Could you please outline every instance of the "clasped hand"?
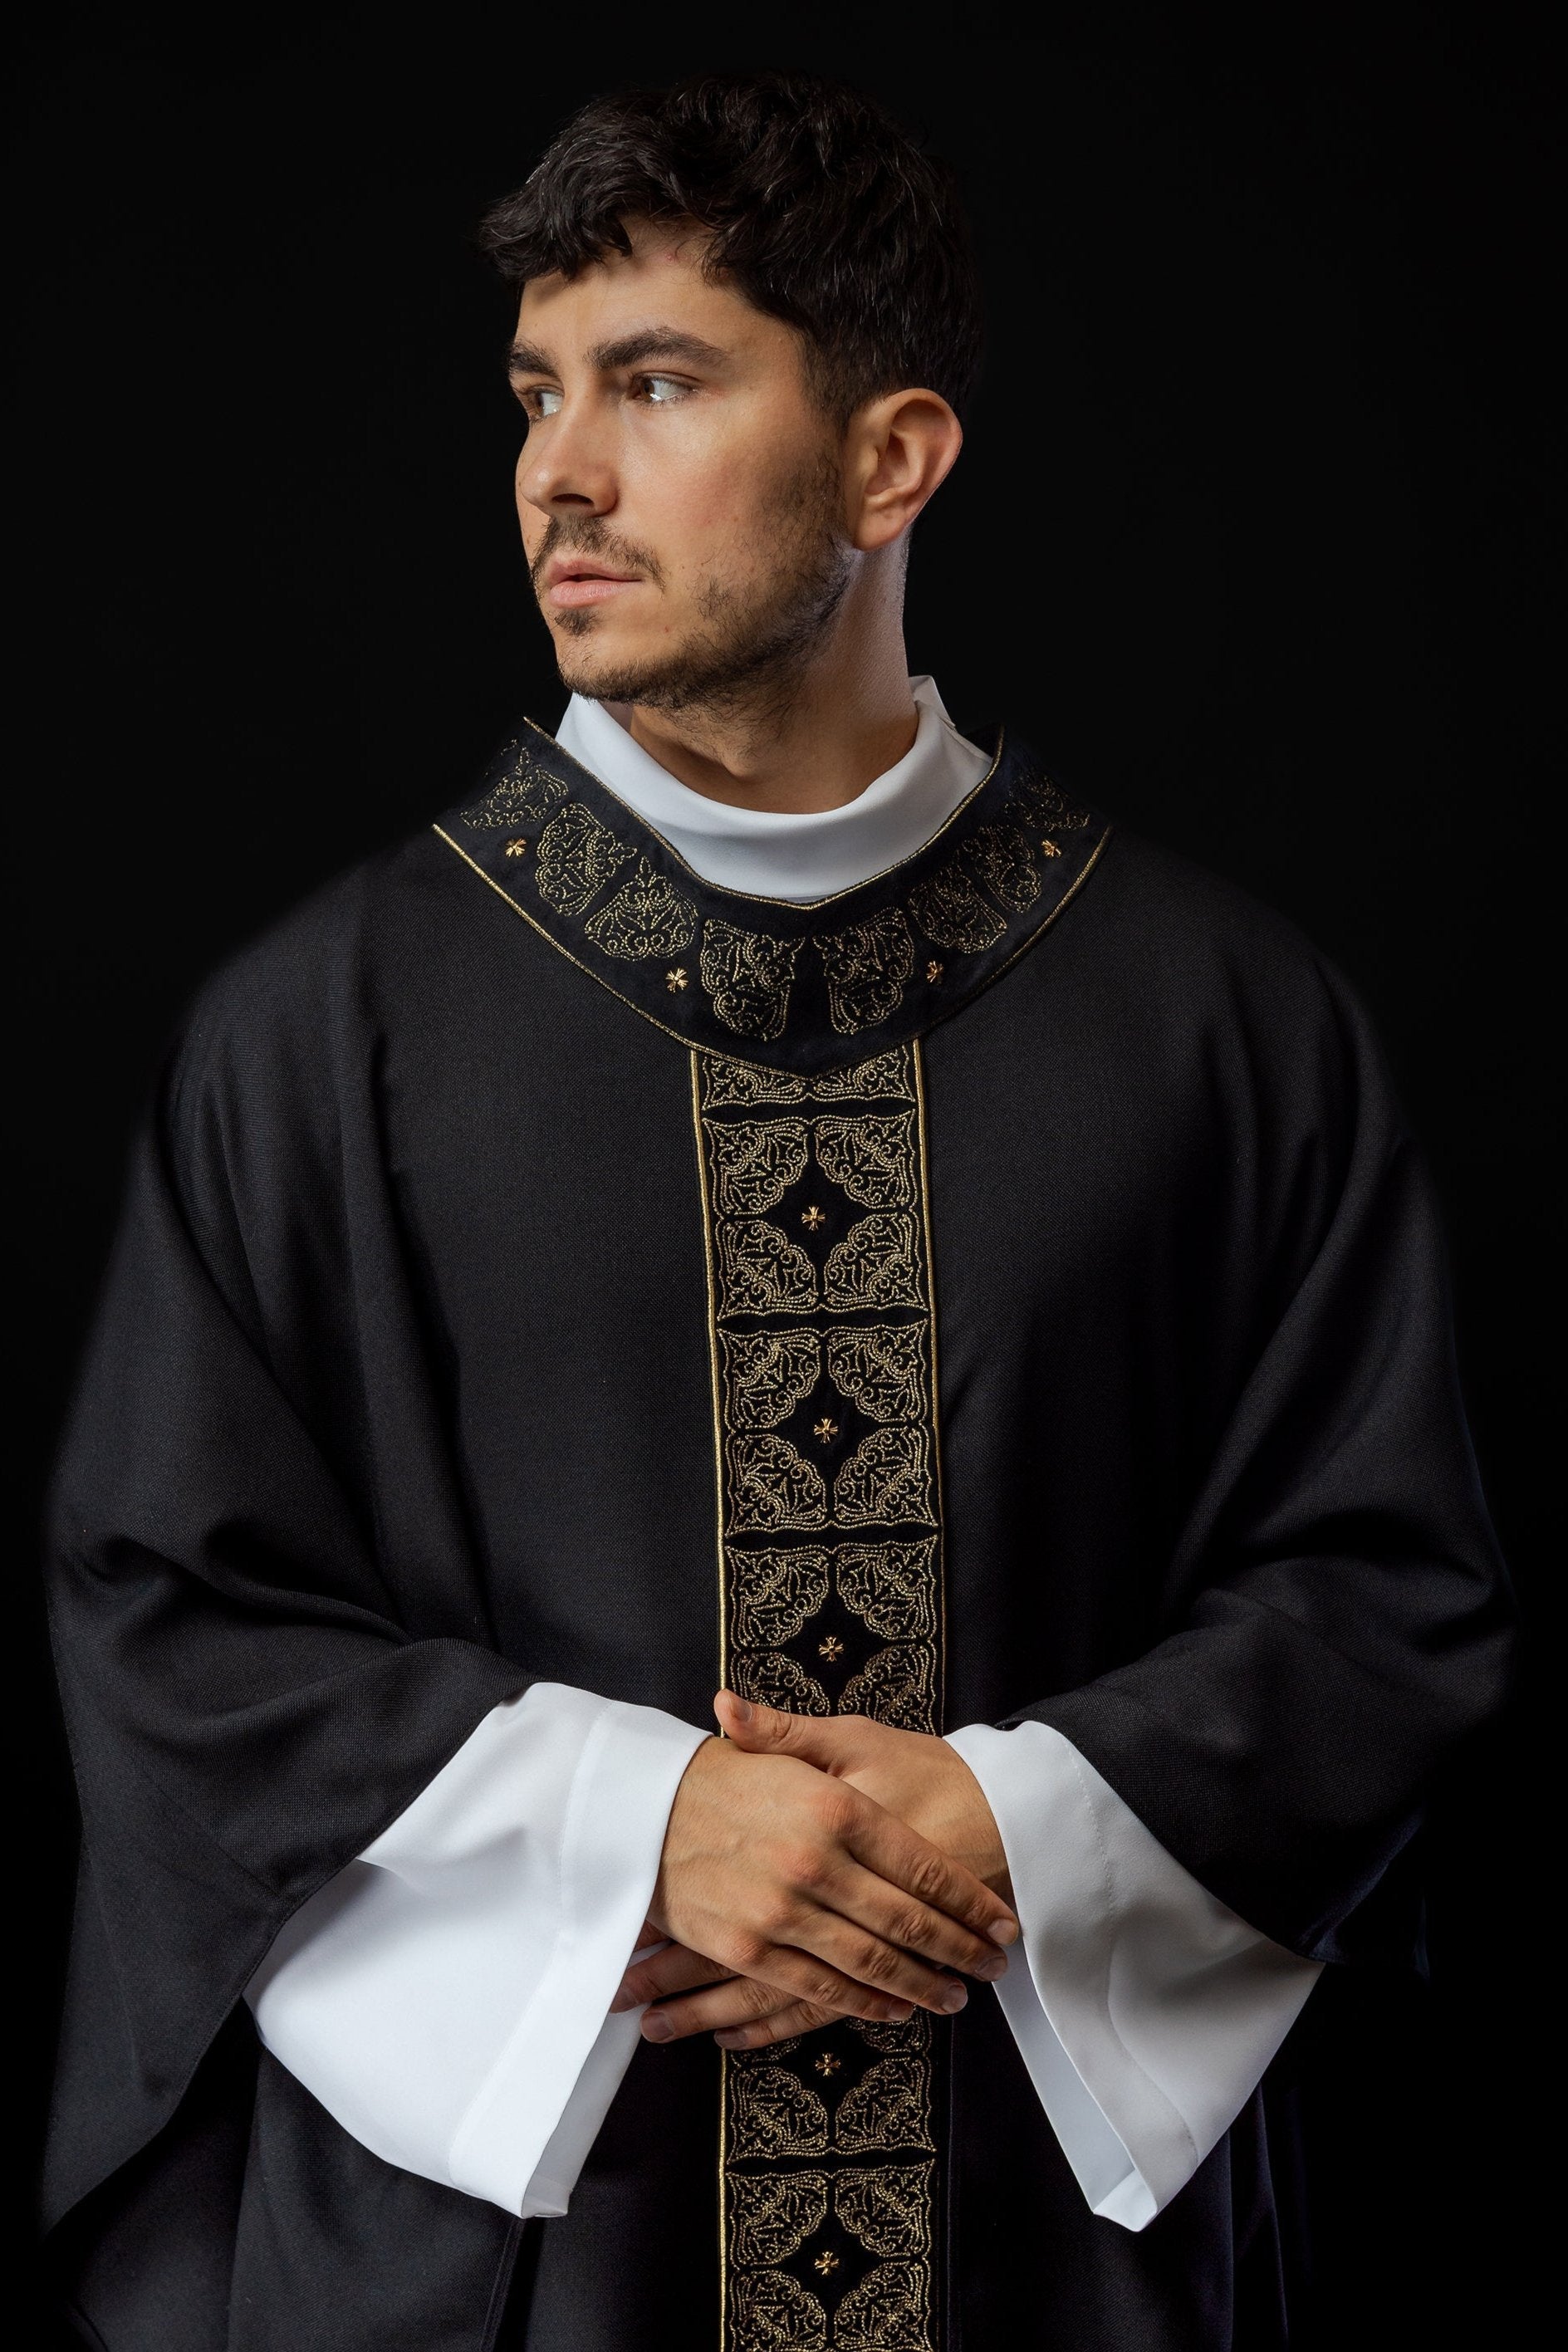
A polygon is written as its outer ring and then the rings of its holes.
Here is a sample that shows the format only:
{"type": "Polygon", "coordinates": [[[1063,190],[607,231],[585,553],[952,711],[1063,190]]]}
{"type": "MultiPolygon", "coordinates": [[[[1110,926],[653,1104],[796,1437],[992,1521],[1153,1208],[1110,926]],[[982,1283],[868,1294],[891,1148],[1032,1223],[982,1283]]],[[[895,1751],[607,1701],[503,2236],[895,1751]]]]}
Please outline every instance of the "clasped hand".
{"type": "Polygon", "coordinates": [[[902,2021],[918,2006],[941,2014],[962,2009],[967,1997],[961,1975],[994,1981],[1008,1966],[1002,1948],[1016,1939],[1005,1854],[985,1797],[963,1760],[941,1738],[893,1729],[859,1716],[812,1718],[749,1704],[725,1690],[714,1708],[727,1738],[708,1740],[694,1753],[672,1806],[647,1929],[668,1947],[628,1971],[614,2009],[648,2004],[641,2032],[660,2042],[710,2030],[722,2047],[755,2047],[847,2017],[902,2021]]]}

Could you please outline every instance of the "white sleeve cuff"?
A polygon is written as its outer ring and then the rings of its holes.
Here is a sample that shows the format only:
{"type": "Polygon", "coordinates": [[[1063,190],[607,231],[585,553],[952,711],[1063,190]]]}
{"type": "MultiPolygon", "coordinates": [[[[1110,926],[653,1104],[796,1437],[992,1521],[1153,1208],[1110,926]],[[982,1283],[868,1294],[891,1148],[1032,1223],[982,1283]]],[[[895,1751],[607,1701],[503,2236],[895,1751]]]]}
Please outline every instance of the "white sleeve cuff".
{"type": "Polygon", "coordinates": [[[948,1735],[986,1794],[1008,1859],[1027,1969],[1014,1966],[995,1989],[1042,2105],[1085,2197],[1096,2213],[1139,2231],[1176,2195],[1237,2117],[1303,2005],[1321,1968],[1281,1948],[1227,1909],[1181,1866],[1072,1744],[1052,1728],[1031,1721],[1008,1731],[974,1724],[948,1735]]]}
{"type": "Polygon", "coordinates": [[[539,1683],[493,1711],[401,1816],[287,1924],[247,1990],[262,2042],[350,2134],[384,2160],[525,2216],[561,2213],[638,2041],[639,2011],[608,2015],[651,1901],[670,1807],[686,1766],[706,1734],[660,1711],[539,1683]]]}

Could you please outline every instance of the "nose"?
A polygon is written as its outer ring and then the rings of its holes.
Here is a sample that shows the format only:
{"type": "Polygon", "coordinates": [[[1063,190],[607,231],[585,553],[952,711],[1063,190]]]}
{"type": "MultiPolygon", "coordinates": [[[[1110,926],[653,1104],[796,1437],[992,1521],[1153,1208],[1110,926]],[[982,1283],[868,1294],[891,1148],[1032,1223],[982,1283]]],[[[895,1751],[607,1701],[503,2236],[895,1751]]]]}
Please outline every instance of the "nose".
{"type": "Polygon", "coordinates": [[[600,516],[612,511],[616,500],[616,485],[608,440],[590,404],[567,402],[554,416],[531,427],[519,460],[517,481],[518,499],[549,518],[567,514],[600,516]]]}

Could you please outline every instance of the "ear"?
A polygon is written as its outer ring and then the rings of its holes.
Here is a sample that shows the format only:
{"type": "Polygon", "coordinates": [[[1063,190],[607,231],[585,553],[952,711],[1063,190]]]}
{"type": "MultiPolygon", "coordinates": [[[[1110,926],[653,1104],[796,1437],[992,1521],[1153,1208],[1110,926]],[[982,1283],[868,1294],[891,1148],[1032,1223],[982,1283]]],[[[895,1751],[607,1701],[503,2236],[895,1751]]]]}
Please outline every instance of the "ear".
{"type": "Polygon", "coordinates": [[[952,406],[937,393],[919,388],[899,391],[868,404],[850,421],[845,473],[851,498],[850,524],[854,545],[868,553],[890,545],[906,531],[952,469],[963,445],[963,428],[952,406]]]}

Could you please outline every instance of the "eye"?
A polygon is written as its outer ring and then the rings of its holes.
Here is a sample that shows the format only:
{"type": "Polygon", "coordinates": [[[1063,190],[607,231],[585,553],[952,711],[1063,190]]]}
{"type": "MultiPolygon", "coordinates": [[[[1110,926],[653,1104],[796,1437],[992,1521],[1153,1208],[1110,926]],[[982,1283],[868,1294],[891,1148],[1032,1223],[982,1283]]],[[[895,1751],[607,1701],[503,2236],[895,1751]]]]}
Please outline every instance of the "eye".
{"type": "Polygon", "coordinates": [[[543,419],[557,414],[563,403],[563,394],[557,387],[535,386],[521,392],[519,397],[526,415],[531,421],[543,419]]]}
{"type": "Polygon", "coordinates": [[[634,396],[645,400],[650,404],[669,404],[687,396],[692,387],[683,380],[671,376],[645,373],[635,380],[633,389],[634,396]]]}

